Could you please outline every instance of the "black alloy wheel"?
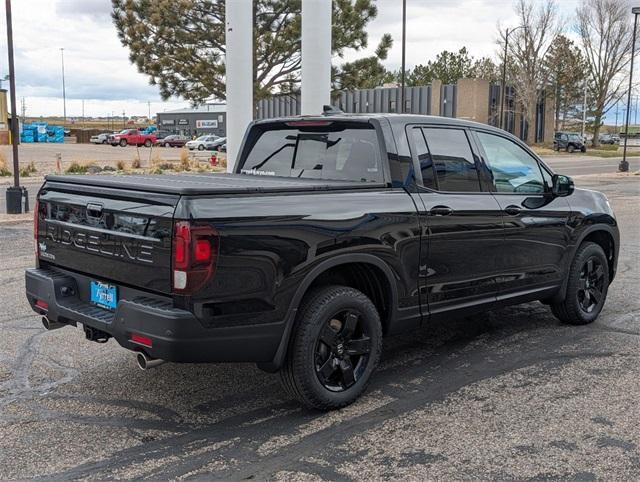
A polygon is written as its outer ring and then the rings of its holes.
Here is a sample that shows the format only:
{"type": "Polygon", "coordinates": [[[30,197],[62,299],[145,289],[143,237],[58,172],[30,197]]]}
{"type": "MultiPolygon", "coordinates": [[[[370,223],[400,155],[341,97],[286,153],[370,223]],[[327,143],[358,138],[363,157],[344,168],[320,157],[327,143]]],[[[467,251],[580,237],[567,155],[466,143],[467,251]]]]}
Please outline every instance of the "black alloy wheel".
{"type": "Polygon", "coordinates": [[[327,389],[334,392],[344,391],[354,385],[362,375],[367,364],[371,347],[371,339],[361,320],[361,314],[353,310],[347,310],[336,314],[327,321],[320,331],[315,351],[315,370],[321,384],[327,389]]]}
{"type": "Polygon", "coordinates": [[[594,256],[592,256],[584,263],[580,272],[579,287],[576,293],[578,303],[581,309],[587,313],[592,313],[600,303],[603,297],[605,277],[605,270],[600,259],[594,256]]]}
{"type": "Polygon", "coordinates": [[[346,286],[333,285],[318,287],[306,295],[297,313],[285,360],[279,374],[284,389],[293,398],[298,400],[307,407],[320,410],[329,410],[343,407],[355,401],[364,391],[379,362],[382,344],[382,327],[378,311],[370,299],[360,291],[346,286]]]}
{"type": "Polygon", "coordinates": [[[590,323],[596,320],[600,313],[606,300],[610,279],[608,259],[602,247],[594,242],[585,242],[580,245],[575,255],[569,271],[566,291],[563,301],[551,302],[551,308],[554,315],[563,322],[575,325],[582,325],[590,323]]]}

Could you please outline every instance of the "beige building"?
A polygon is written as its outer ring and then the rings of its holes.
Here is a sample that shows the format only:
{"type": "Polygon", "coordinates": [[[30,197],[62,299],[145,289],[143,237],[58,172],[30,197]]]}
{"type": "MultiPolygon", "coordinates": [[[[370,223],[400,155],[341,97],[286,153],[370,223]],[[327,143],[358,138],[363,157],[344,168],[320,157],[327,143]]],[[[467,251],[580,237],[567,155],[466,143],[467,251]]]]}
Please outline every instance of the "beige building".
{"type": "MultiPolygon", "coordinates": [[[[495,126],[499,125],[501,86],[482,79],[461,79],[455,84],[443,84],[438,80],[434,80],[430,85],[405,88],[405,113],[433,115],[466,119],[495,126]]],[[[513,88],[506,88],[505,109],[503,124],[508,131],[522,139],[526,139],[529,128],[533,129],[532,137],[535,143],[553,142],[554,126],[554,99],[546,98],[535,107],[536,112],[534,126],[528,126],[514,98],[513,88]]],[[[351,113],[392,113],[401,111],[401,90],[397,87],[384,86],[380,88],[338,92],[334,97],[333,104],[344,112],[351,113]]],[[[257,118],[267,118],[300,115],[300,94],[276,95],[258,102],[257,118]]]]}

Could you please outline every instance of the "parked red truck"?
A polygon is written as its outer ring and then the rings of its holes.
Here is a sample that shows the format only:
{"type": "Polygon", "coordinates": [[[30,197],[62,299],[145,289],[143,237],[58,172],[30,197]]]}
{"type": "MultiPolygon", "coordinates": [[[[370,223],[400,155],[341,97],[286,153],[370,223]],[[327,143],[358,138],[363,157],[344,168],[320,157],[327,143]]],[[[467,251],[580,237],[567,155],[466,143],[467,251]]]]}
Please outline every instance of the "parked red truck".
{"type": "Polygon", "coordinates": [[[141,146],[150,147],[156,143],[156,136],[153,134],[146,134],[137,129],[125,129],[120,132],[111,136],[110,137],[109,141],[112,146],[118,146],[124,147],[128,145],[141,146]]]}

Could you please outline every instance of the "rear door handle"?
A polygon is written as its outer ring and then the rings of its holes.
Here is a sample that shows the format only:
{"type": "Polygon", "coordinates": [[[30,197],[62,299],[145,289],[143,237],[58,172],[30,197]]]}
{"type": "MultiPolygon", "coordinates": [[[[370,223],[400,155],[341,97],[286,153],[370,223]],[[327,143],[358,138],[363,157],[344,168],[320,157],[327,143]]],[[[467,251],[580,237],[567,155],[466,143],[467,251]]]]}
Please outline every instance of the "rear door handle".
{"type": "Polygon", "coordinates": [[[434,206],[429,212],[430,215],[437,216],[445,216],[450,215],[453,213],[453,209],[447,206],[434,206]]]}
{"type": "Polygon", "coordinates": [[[515,205],[509,205],[503,210],[509,215],[510,215],[514,216],[520,214],[522,210],[521,208],[515,205]]]}

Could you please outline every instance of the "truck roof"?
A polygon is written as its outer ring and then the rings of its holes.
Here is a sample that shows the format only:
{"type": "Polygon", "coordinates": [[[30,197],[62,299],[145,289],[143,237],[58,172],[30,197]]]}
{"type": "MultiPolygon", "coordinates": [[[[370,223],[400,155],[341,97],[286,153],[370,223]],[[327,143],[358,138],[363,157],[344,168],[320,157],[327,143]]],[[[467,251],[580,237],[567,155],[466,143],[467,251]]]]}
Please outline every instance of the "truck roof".
{"type": "Polygon", "coordinates": [[[310,116],[306,115],[283,117],[264,119],[254,121],[254,124],[264,124],[274,122],[291,122],[303,120],[331,120],[358,121],[367,122],[373,119],[387,119],[391,125],[402,125],[418,123],[424,123],[440,125],[450,125],[464,127],[472,127],[495,131],[505,135],[505,131],[483,123],[462,119],[430,115],[387,113],[369,113],[365,114],[337,113],[330,113],[332,114],[310,116]]]}

